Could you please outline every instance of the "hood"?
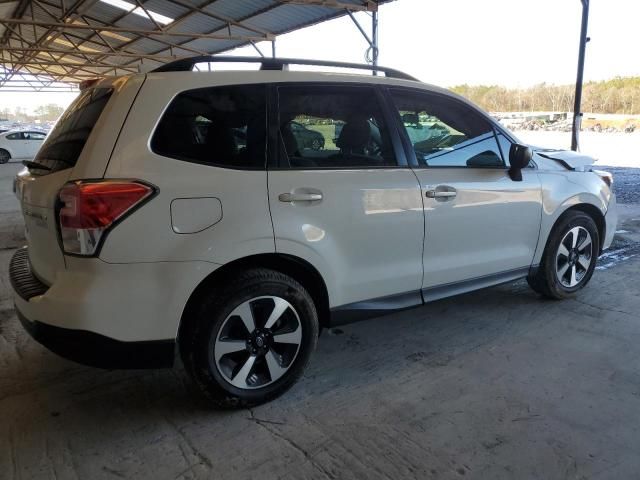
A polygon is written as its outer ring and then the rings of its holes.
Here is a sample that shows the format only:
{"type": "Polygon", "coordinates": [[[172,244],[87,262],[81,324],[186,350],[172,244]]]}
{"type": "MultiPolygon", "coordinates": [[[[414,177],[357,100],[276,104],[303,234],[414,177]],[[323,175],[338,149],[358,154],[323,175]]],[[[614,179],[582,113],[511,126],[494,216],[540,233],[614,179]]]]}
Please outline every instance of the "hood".
{"type": "Polygon", "coordinates": [[[547,149],[539,147],[531,146],[533,153],[547,159],[553,160],[559,162],[567,169],[579,171],[588,171],[593,164],[597,161],[597,159],[579,152],[568,150],[561,150],[547,149]]]}

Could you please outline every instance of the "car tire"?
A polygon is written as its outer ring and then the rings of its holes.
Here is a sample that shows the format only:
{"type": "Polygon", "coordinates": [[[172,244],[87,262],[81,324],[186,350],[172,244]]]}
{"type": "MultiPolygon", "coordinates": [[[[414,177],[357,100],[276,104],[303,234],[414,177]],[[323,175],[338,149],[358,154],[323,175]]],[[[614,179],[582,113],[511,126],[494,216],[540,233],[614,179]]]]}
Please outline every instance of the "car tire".
{"type": "Polygon", "coordinates": [[[180,352],[185,368],[199,389],[214,406],[220,408],[248,408],[274,399],[289,389],[302,375],[317,344],[319,324],[317,312],[311,296],[302,285],[293,279],[279,272],[267,269],[251,269],[237,276],[213,294],[204,298],[190,320],[189,325],[180,341],[180,352]]]}
{"type": "Polygon", "coordinates": [[[314,138],[311,143],[311,149],[317,151],[321,150],[323,148],[323,144],[321,140],[317,138],[314,138]]]}
{"type": "Polygon", "coordinates": [[[585,213],[578,211],[568,211],[558,222],[550,234],[541,262],[537,270],[527,277],[527,281],[532,289],[543,296],[554,299],[567,299],[588,284],[593,274],[599,253],[600,241],[598,230],[593,218],[585,213]]]}
{"type": "Polygon", "coordinates": [[[0,164],[7,164],[11,157],[10,153],[6,150],[2,149],[0,149],[0,164]]]}

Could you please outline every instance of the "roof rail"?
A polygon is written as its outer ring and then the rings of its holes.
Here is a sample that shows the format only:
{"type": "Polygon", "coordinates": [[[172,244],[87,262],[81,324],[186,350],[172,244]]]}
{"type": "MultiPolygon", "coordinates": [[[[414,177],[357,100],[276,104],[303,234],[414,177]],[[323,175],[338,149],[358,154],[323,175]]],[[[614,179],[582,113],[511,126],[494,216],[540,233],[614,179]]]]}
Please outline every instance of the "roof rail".
{"type": "Polygon", "coordinates": [[[167,63],[151,71],[154,72],[166,72],[191,71],[196,64],[201,63],[261,63],[261,70],[286,70],[289,65],[299,65],[322,66],[364,70],[384,72],[386,77],[417,81],[417,79],[405,73],[395,69],[367,64],[363,64],[304,59],[281,58],[249,57],[202,55],[182,59],[167,63]]]}

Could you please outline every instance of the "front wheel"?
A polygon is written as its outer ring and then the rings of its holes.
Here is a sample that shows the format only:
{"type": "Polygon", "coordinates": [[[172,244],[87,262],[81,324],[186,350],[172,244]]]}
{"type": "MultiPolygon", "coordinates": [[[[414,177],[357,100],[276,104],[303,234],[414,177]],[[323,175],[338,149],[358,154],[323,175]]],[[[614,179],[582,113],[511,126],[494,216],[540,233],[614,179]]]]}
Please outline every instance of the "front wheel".
{"type": "Polygon", "coordinates": [[[598,255],[600,242],[598,230],[594,221],[590,216],[582,212],[571,211],[561,219],[550,234],[540,266],[537,272],[528,277],[528,283],[535,291],[550,298],[559,299],[567,298],[585,286],[591,278],[594,272],[598,255]]]}
{"type": "Polygon", "coordinates": [[[8,151],[4,150],[5,149],[0,149],[0,164],[5,164],[9,161],[11,157],[8,151]]]}
{"type": "Polygon", "coordinates": [[[322,149],[323,147],[323,143],[320,139],[316,138],[314,138],[311,143],[311,147],[313,150],[318,151],[322,149]]]}
{"type": "Polygon", "coordinates": [[[246,272],[208,298],[204,300],[195,318],[191,319],[193,327],[186,331],[185,338],[181,339],[181,354],[187,370],[205,396],[216,406],[224,408],[240,408],[249,407],[274,399],[290,388],[302,374],[316,345],[318,336],[318,320],[314,303],[304,287],[291,278],[278,272],[265,269],[254,269],[246,272]]]}

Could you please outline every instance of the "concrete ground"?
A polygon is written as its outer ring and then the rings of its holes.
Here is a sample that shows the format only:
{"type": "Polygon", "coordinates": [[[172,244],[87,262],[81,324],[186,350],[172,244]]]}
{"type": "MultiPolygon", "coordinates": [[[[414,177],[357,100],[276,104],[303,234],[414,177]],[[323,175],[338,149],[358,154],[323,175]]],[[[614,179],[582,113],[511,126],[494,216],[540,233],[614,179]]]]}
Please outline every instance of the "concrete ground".
{"type": "Polygon", "coordinates": [[[306,375],[288,394],[269,404],[247,411],[221,412],[208,409],[194,397],[182,370],[134,371],[106,371],[84,367],[59,358],[31,340],[21,329],[13,312],[6,275],[8,259],[22,240],[17,205],[10,192],[10,180],[18,166],[2,165],[0,173],[0,479],[218,478],[355,479],[372,478],[507,479],[623,479],[640,477],[640,277],[640,207],[631,205],[620,208],[623,219],[615,246],[603,259],[590,285],[571,300],[558,302],[539,299],[522,281],[431,304],[425,307],[323,333],[306,375]]]}

